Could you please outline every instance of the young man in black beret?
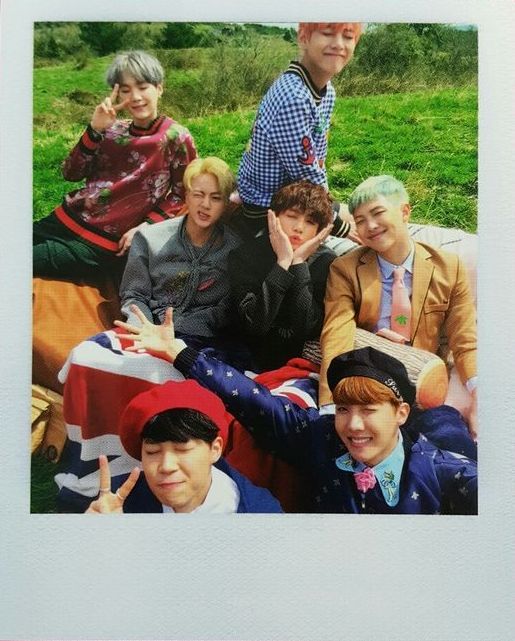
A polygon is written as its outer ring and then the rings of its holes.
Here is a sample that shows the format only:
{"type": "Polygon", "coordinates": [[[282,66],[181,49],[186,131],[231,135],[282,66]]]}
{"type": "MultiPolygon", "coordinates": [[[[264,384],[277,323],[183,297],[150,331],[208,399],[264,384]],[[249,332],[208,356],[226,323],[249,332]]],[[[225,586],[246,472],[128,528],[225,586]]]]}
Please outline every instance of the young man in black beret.
{"type": "Polygon", "coordinates": [[[456,410],[444,406],[422,413],[405,428],[416,393],[401,362],[370,347],[351,351],[334,358],[328,371],[328,380],[336,406],[336,415],[322,414],[315,408],[302,409],[285,398],[273,396],[269,390],[206,353],[198,353],[174,337],[172,312],[169,308],[163,325],[155,326],[143,317],[141,328],[116,321],[115,323],[130,333],[124,337],[135,341],[130,350],[144,350],[171,363],[187,377],[193,378],[216,394],[263,448],[272,450],[310,476],[313,493],[313,510],[321,512],[382,513],[477,513],[477,464],[464,453],[473,456],[475,451],[465,424],[456,410]]]}
{"type": "Polygon", "coordinates": [[[458,256],[411,239],[408,224],[411,213],[410,198],[403,183],[390,175],[368,177],[351,194],[348,205],[364,246],[336,259],[331,265],[326,289],[324,323],[320,339],[322,356],[320,373],[319,402],[321,406],[331,404],[331,391],[328,385],[326,372],[334,357],[353,348],[357,328],[439,355],[443,338],[451,351],[455,367],[462,385],[461,390],[466,402],[463,410],[472,438],[477,439],[477,353],[476,312],[465,267],[458,256]]]}

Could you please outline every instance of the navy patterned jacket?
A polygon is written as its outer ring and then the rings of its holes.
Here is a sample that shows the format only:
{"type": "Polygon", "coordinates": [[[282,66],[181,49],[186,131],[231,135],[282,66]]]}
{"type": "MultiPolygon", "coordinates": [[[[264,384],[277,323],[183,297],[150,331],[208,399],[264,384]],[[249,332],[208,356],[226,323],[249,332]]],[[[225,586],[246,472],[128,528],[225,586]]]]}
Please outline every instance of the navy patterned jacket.
{"type": "Polygon", "coordinates": [[[452,452],[466,449],[469,441],[465,424],[456,410],[445,406],[423,412],[411,422],[409,429],[403,430],[405,454],[405,461],[400,483],[400,498],[396,507],[389,507],[383,498],[379,485],[362,496],[356,489],[352,474],[338,469],[334,461],[346,451],[334,428],[334,415],[321,415],[316,408],[303,409],[283,397],[273,396],[268,389],[210,355],[210,349],[199,353],[189,347],[180,352],[174,364],[185,376],[192,378],[218,395],[224,402],[229,410],[254,437],[260,446],[276,454],[308,474],[313,492],[313,511],[325,513],[382,513],[433,514],[438,513],[477,514],[477,464],[469,457],[452,452]],[[432,436],[436,437],[437,445],[427,439],[432,436]],[[453,451],[447,451],[437,446],[451,447],[453,451]]]}

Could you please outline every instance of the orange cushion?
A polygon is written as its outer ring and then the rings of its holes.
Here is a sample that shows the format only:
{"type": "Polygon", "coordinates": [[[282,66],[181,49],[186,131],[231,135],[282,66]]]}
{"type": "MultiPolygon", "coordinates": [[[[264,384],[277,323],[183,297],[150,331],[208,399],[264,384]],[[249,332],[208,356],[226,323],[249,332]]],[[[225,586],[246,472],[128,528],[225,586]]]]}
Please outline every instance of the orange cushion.
{"type": "Polygon", "coordinates": [[[42,278],[33,278],[33,361],[32,382],[46,387],[62,395],[62,386],[57,379],[57,374],[63,365],[71,349],[80,342],[101,331],[112,328],[114,320],[121,318],[117,284],[107,277],[97,284],[78,283],[42,278]]]}

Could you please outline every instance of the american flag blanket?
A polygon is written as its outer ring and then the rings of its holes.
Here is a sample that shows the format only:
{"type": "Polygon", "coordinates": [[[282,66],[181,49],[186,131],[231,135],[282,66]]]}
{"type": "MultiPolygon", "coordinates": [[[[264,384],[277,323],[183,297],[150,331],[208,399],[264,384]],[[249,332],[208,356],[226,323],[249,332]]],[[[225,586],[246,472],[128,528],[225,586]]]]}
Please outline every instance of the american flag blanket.
{"type": "MultiPolygon", "coordinates": [[[[136,395],[154,386],[172,380],[183,380],[184,376],[169,363],[145,353],[126,352],[116,330],[110,330],[98,334],[81,343],[73,349],[59,374],[59,381],[64,384],[63,411],[68,437],[65,459],[65,471],[56,475],[55,480],[59,488],[58,501],[63,510],[84,511],[97,495],[99,486],[98,461],[99,454],[104,454],[108,457],[111,473],[111,485],[113,492],[123,483],[129,473],[139,462],[127,454],[122,447],[117,431],[120,416],[129,401],[136,395]]],[[[303,407],[315,406],[318,392],[318,368],[306,359],[293,359],[283,368],[257,376],[246,373],[271,389],[274,394],[283,395],[303,407]]],[[[229,438],[225,454],[238,445],[239,439],[229,438]]]]}

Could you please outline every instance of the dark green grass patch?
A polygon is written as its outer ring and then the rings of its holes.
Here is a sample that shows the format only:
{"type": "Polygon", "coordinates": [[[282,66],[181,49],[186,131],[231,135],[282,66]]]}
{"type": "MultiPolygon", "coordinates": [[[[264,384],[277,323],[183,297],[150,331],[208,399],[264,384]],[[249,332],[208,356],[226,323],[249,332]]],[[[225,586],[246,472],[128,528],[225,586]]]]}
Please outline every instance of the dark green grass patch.
{"type": "Polygon", "coordinates": [[[85,69],[76,69],[71,61],[61,65],[34,69],[34,115],[51,114],[56,115],[56,123],[64,124],[70,122],[70,114],[67,108],[70,96],[75,92],[83,92],[91,97],[91,103],[93,107],[106,92],[106,85],[104,79],[106,64],[106,58],[97,58],[91,60],[85,69]]]}
{"type": "Polygon", "coordinates": [[[53,477],[62,471],[62,463],[51,463],[43,457],[36,454],[31,457],[31,484],[30,507],[31,513],[53,513],[57,512],[56,500],[58,489],[53,477]]]}
{"type": "Polygon", "coordinates": [[[477,92],[473,88],[455,90],[449,89],[432,92],[407,93],[343,99],[337,101],[329,145],[328,164],[329,183],[335,196],[345,200],[357,184],[371,175],[391,174],[402,180],[406,185],[413,204],[413,219],[420,222],[463,228],[468,231],[475,231],[477,223],[477,92]]]}

